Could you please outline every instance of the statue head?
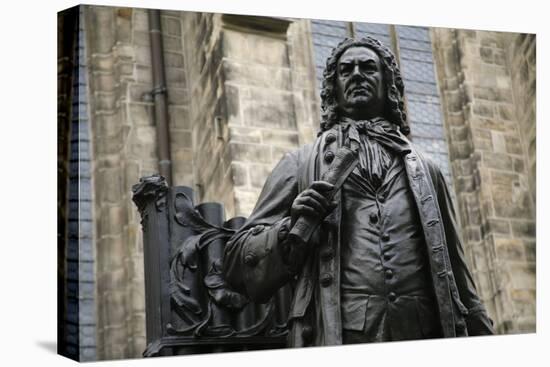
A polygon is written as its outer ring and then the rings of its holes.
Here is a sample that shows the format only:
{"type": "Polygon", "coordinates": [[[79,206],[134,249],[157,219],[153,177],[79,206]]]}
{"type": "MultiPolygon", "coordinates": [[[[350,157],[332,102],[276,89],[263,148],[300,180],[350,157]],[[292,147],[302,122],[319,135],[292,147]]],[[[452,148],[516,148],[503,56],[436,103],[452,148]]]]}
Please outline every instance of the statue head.
{"type": "Polygon", "coordinates": [[[383,117],[398,127],[402,133],[408,134],[410,130],[407,123],[403,100],[404,88],[403,81],[395,57],[392,52],[379,41],[370,37],[359,39],[347,38],[335,47],[327,61],[324,73],[321,94],[322,121],[321,126],[322,131],[329,129],[343,117],[349,117],[356,120],[373,118],[378,116],[383,117]]]}

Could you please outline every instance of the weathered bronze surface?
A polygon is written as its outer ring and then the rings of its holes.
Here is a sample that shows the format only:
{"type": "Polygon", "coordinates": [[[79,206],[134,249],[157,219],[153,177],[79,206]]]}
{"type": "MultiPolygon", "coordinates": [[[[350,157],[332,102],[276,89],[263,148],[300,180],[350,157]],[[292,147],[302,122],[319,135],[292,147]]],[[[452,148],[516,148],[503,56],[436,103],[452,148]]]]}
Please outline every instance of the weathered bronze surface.
{"type": "Polygon", "coordinates": [[[322,117],[320,133],[314,142],[284,156],[268,178],[251,217],[224,221],[222,205],[210,203],[194,206],[192,189],[184,187],[169,188],[161,176],[144,177],[133,189],[135,201],[141,213],[144,237],[147,309],[147,356],[272,348],[285,346],[309,346],[493,334],[492,324],[476,292],[472,277],[466,265],[448,189],[439,168],[422,155],[407,138],[409,131],[404,105],[404,86],[396,60],[391,51],[374,38],[346,39],[335,48],[327,61],[322,90],[322,117]]]}
{"type": "Polygon", "coordinates": [[[246,218],[238,217],[224,221],[224,207],[218,203],[206,203],[194,205],[193,190],[187,187],[169,187],[163,176],[155,175],[143,178],[133,188],[133,199],[141,213],[144,244],[146,307],[146,325],[147,347],[143,354],[147,357],[199,353],[263,349],[284,347],[291,289],[289,285],[281,287],[266,304],[252,303],[246,296],[235,291],[228,286],[222,273],[223,252],[226,242],[244,222],[246,218]]]}
{"type": "Polygon", "coordinates": [[[236,290],[259,302],[267,301],[283,284],[292,283],[294,290],[290,312],[288,344],[292,346],[324,345],[493,334],[492,324],[476,292],[472,277],[466,265],[448,189],[438,167],[422,155],[406,137],[409,132],[404,106],[404,86],[396,60],[391,51],[374,38],[346,39],[335,48],[327,63],[323,82],[321,131],[315,142],[285,156],[276,167],[267,181],[253,213],[225,247],[224,273],[226,280],[236,290]]]}

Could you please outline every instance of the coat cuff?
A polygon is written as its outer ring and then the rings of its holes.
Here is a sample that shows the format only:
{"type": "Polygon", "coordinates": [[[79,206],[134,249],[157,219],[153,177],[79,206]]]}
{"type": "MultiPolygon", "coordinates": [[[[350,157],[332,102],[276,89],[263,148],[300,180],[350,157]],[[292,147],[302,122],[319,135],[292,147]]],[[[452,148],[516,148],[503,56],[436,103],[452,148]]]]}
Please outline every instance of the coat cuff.
{"type": "Polygon", "coordinates": [[[249,236],[241,254],[244,266],[245,282],[246,291],[250,298],[257,302],[262,303],[267,302],[276,291],[293,277],[294,273],[290,268],[288,263],[290,255],[289,251],[289,247],[286,243],[286,236],[289,231],[290,218],[285,218],[272,226],[258,225],[249,230],[249,236]]]}

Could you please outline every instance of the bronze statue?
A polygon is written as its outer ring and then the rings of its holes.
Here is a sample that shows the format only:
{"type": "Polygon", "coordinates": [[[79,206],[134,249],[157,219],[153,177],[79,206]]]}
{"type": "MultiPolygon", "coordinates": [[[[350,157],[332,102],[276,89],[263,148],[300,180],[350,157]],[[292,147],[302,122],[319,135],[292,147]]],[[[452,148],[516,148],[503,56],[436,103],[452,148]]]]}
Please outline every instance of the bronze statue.
{"type": "Polygon", "coordinates": [[[322,89],[322,117],[321,130],[315,142],[283,157],[266,182],[253,213],[226,246],[223,269],[226,279],[232,287],[258,302],[266,302],[282,286],[290,282],[294,290],[290,312],[288,343],[292,346],[325,345],[493,334],[492,322],[478,296],[470,273],[466,265],[448,189],[439,168],[420,153],[406,137],[409,132],[403,101],[404,86],[394,55],[377,40],[369,37],[361,39],[346,39],[335,48],[327,62],[322,89]]]}

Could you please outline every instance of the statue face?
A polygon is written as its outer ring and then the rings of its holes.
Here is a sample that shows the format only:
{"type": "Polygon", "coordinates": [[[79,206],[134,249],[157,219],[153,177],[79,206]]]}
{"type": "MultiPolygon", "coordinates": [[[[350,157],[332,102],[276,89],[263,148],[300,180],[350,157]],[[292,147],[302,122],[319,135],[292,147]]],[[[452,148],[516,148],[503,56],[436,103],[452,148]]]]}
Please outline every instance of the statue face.
{"type": "Polygon", "coordinates": [[[382,115],[384,109],[385,93],[385,87],[383,77],[383,69],[382,64],[377,54],[371,49],[364,47],[353,47],[346,50],[342,55],[338,61],[337,68],[337,96],[340,113],[343,117],[349,117],[355,119],[368,119],[382,115]]]}

